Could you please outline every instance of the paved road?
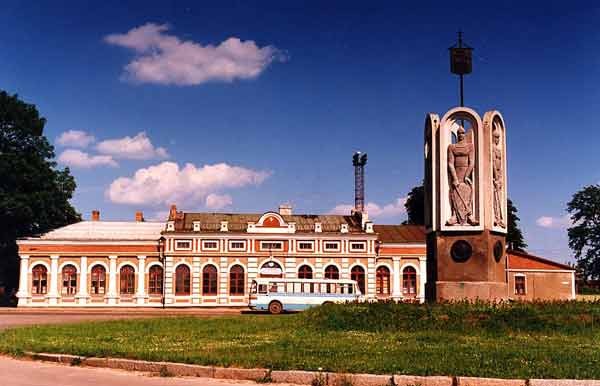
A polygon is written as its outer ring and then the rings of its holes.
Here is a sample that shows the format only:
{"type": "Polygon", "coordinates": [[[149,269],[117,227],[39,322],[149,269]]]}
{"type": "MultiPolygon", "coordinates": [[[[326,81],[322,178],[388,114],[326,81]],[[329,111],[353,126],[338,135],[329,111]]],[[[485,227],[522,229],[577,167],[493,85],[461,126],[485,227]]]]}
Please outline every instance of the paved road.
{"type": "Polygon", "coordinates": [[[164,317],[186,316],[203,317],[211,317],[232,315],[238,315],[243,311],[239,309],[223,308],[209,308],[203,309],[199,308],[187,309],[79,309],[28,309],[0,308],[0,330],[6,328],[28,325],[65,323],[71,323],[94,320],[109,320],[139,318],[164,317]]]}
{"type": "MultiPolygon", "coordinates": [[[[252,386],[257,384],[249,381],[216,380],[218,379],[185,377],[169,378],[163,378],[142,373],[118,370],[86,367],[73,367],[54,363],[18,360],[0,356],[0,385],[5,386],[81,386],[94,385],[101,386],[105,385],[110,386],[213,386],[252,386]]],[[[283,386],[283,384],[271,384],[273,386],[283,386]]]]}

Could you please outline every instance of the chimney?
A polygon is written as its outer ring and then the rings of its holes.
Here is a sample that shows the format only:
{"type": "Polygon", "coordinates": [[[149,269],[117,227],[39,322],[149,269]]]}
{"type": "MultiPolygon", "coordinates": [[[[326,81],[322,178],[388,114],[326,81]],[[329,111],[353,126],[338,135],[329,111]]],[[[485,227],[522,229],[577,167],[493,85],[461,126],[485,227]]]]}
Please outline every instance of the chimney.
{"type": "Polygon", "coordinates": [[[135,216],[135,221],[138,222],[143,222],[145,221],[143,216],[143,212],[141,211],[136,211],[135,216]]]}
{"type": "Polygon", "coordinates": [[[100,211],[98,210],[92,210],[91,221],[100,221],[100,211]]]}
{"type": "Polygon", "coordinates": [[[292,214],[292,206],[288,204],[281,204],[279,207],[279,214],[283,216],[291,216],[292,214]]]}
{"type": "Polygon", "coordinates": [[[367,162],[367,155],[365,152],[364,154],[359,151],[354,153],[353,157],[353,161],[355,180],[355,203],[354,212],[363,213],[364,211],[364,169],[367,162]]]}
{"type": "Polygon", "coordinates": [[[170,208],[169,215],[169,220],[175,220],[177,216],[177,208],[175,204],[172,204],[170,208]]]}

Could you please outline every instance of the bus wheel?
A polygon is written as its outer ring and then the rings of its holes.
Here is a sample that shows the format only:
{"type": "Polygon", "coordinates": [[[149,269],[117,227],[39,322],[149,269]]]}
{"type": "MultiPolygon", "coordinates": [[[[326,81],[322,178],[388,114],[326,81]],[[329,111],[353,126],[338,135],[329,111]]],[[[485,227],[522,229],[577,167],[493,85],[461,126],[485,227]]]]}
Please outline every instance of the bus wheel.
{"type": "Polygon", "coordinates": [[[327,302],[322,303],[322,305],[327,306],[334,304],[334,303],[330,301],[325,301],[327,302]]]}
{"type": "Polygon", "coordinates": [[[281,303],[277,301],[274,301],[269,304],[269,312],[272,314],[279,314],[282,312],[283,308],[281,303]]]}

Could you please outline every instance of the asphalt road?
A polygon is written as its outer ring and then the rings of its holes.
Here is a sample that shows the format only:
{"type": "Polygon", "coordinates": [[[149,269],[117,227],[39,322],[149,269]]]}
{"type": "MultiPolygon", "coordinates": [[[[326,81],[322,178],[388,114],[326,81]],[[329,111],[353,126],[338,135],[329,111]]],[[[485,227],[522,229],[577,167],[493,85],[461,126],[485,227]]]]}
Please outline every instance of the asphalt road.
{"type": "MultiPolygon", "coordinates": [[[[143,373],[109,369],[85,367],[75,367],[52,363],[21,360],[0,356],[0,386],[84,386],[91,385],[104,386],[193,386],[251,386],[257,384],[250,381],[223,380],[207,378],[180,377],[174,378],[164,378],[143,373]]],[[[283,384],[271,384],[273,386],[283,386],[283,384]]]]}

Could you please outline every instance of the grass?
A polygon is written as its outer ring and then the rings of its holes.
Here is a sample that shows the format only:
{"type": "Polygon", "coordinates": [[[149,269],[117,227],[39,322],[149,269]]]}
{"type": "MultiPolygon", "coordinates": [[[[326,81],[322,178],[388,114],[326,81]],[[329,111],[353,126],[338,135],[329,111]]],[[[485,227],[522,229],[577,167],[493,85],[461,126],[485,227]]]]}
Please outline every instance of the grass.
{"type": "Polygon", "coordinates": [[[600,302],[566,302],[558,303],[516,304],[497,306],[481,304],[410,305],[406,304],[334,305],[320,307],[301,314],[277,316],[253,315],[207,319],[188,317],[84,323],[56,326],[23,327],[0,332],[0,352],[11,353],[29,351],[74,354],[84,356],[106,356],[236,367],[262,367],[274,369],[297,369],[365,373],[431,375],[457,375],[508,378],[570,378],[581,379],[600,378],[600,302]]]}

